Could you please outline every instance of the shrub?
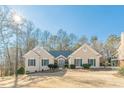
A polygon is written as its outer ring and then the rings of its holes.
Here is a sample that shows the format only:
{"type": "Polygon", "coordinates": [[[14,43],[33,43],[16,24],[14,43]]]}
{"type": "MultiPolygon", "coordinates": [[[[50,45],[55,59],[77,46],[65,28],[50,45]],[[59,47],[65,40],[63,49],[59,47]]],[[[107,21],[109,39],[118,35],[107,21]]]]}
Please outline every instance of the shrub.
{"type": "Polygon", "coordinates": [[[84,69],[88,69],[92,66],[89,64],[84,64],[82,65],[84,69]]]}
{"type": "Polygon", "coordinates": [[[64,67],[67,68],[70,66],[67,64],[65,64],[64,67]]]}
{"type": "Polygon", "coordinates": [[[75,65],[73,64],[71,64],[70,67],[71,69],[75,69],[75,65]]]}
{"type": "Polygon", "coordinates": [[[17,71],[18,74],[24,74],[25,72],[25,71],[24,67],[20,67],[17,71]]]}
{"type": "Polygon", "coordinates": [[[54,64],[53,67],[54,69],[58,68],[58,64],[54,64]]]}
{"type": "Polygon", "coordinates": [[[124,67],[119,68],[119,72],[118,70],[119,74],[124,75],[124,67]]]}
{"type": "Polygon", "coordinates": [[[58,65],[56,64],[50,64],[47,66],[51,69],[55,69],[58,68],[58,65]]]}
{"type": "Polygon", "coordinates": [[[47,66],[51,69],[55,68],[54,67],[54,64],[50,64],[47,66]]]}

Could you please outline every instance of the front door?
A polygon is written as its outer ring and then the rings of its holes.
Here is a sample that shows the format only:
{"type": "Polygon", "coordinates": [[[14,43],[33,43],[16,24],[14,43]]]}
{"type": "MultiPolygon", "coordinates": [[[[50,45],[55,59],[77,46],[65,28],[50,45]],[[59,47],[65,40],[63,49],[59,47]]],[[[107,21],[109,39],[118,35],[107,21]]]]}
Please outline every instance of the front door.
{"type": "Polygon", "coordinates": [[[64,67],[65,63],[65,59],[61,58],[59,59],[58,60],[58,66],[60,67],[64,67]]]}

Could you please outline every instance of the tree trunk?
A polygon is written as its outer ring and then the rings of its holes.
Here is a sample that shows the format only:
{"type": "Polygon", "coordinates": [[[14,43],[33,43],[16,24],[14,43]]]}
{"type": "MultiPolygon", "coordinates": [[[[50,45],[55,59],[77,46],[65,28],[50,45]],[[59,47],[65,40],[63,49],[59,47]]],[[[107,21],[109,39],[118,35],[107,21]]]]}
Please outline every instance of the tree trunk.
{"type": "Polygon", "coordinates": [[[15,70],[15,87],[17,87],[18,79],[18,72],[17,74],[18,66],[18,30],[16,30],[16,57],[15,70]]]}
{"type": "Polygon", "coordinates": [[[9,71],[10,69],[9,74],[10,76],[11,74],[11,60],[9,52],[8,46],[5,42],[5,39],[3,34],[2,31],[0,31],[1,33],[2,40],[5,46],[6,51],[7,53],[9,64],[9,71]]]}

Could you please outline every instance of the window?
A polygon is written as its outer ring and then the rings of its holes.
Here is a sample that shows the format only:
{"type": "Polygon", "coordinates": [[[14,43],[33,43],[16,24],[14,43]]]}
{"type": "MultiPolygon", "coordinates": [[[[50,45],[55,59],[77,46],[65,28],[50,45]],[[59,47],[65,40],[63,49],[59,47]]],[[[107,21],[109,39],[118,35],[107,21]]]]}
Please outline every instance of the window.
{"type": "Polygon", "coordinates": [[[76,66],[81,66],[82,64],[82,59],[76,59],[75,58],[74,63],[76,66]]]}
{"type": "Polygon", "coordinates": [[[88,64],[91,64],[91,66],[96,66],[96,59],[88,59],[88,64]]]}
{"type": "Polygon", "coordinates": [[[36,63],[35,59],[28,59],[28,66],[35,66],[36,64],[36,63]]]}
{"type": "Polygon", "coordinates": [[[49,60],[47,59],[42,59],[42,64],[40,65],[44,66],[48,66],[49,62],[49,60]]]}
{"type": "Polygon", "coordinates": [[[84,52],[87,52],[87,48],[85,46],[83,49],[84,52]]]}

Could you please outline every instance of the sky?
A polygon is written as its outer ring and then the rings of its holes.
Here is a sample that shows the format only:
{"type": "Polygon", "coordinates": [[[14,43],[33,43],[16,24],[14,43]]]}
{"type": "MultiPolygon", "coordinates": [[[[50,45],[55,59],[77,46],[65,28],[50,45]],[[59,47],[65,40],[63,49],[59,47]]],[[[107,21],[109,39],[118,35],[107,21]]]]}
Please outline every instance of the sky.
{"type": "Polygon", "coordinates": [[[79,37],[83,35],[85,35],[89,38],[94,35],[97,36],[100,41],[104,42],[110,34],[115,34],[120,36],[121,32],[124,32],[124,6],[88,6],[84,5],[80,6],[62,6],[64,5],[58,6],[50,6],[40,5],[42,6],[35,5],[31,5],[29,6],[9,6],[9,7],[14,9],[29,20],[30,20],[34,23],[36,27],[41,29],[42,31],[46,30],[52,33],[52,34],[56,34],[56,32],[60,29],[62,29],[68,33],[73,33],[79,37]]]}

